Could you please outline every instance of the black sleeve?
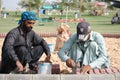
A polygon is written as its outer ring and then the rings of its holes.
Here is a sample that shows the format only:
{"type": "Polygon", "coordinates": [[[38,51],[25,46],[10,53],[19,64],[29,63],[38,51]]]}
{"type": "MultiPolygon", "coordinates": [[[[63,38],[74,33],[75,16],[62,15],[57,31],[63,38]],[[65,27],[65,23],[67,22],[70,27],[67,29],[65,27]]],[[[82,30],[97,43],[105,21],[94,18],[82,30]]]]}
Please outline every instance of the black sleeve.
{"type": "Polygon", "coordinates": [[[46,41],[43,39],[40,44],[41,45],[43,46],[44,51],[46,54],[46,55],[50,54],[50,50],[48,45],[46,41]]]}
{"type": "Polygon", "coordinates": [[[34,45],[41,45],[43,48],[46,55],[50,54],[50,50],[48,45],[46,41],[42,38],[36,34],[34,34],[34,45]]]}
{"type": "Polygon", "coordinates": [[[11,60],[15,61],[19,59],[18,58],[16,54],[15,53],[14,49],[14,45],[16,38],[17,38],[15,33],[11,32],[10,31],[7,35],[3,44],[2,51],[2,55],[5,56],[3,55],[8,55],[7,58],[8,56],[11,60]]]}

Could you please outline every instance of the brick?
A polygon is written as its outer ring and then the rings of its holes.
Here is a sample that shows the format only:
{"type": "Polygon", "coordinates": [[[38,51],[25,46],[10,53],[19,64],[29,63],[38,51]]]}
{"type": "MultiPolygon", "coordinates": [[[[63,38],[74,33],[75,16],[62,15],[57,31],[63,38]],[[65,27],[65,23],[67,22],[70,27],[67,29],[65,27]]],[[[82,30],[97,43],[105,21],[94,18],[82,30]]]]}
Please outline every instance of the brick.
{"type": "Polygon", "coordinates": [[[118,73],[118,70],[115,68],[111,68],[112,72],[114,73],[118,73]]]}
{"type": "Polygon", "coordinates": [[[105,70],[107,74],[112,74],[113,73],[111,69],[110,68],[106,68],[105,70]]]}
{"type": "Polygon", "coordinates": [[[77,69],[76,74],[81,74],[79,70],[78,71],[77,69]]]}
{"type": "Polygon", "coordinates": [[[80,72],[80,68],[77,68],[76,70],[76,74],[82,74],[80,72]]]}
{"type": "Polygon", "coordinates": [[[68,75],[61,75],[61,80],[89,80],[88,77],[88,75],[83,75],[79,74],[75,75],[77,74],[72,74],[68,75]]]}
{"type": "Polygon", "coordinates": [[[33,79],[31,80],[60,80],[60,75],[55,74],[57,75],[45,74],[35,74],[37,75],[33,75],[33,79]]]}
{"type": "Polygon", "coordinates": [[[120,74],[120,69],[118,68],[116,68],[118,71],[120,74]]]}
{"type": "Polygon", "coordinates": [[[6,80],[32,80],[32,75],[26,74],[7,74],[9,75],[4,75],[6,76],[6,80]]]}
{"type": "Polygon", "coordinates": [[[100,73],[99,69],[93,69],[94,73],[96,74],[100,74],[100,73]]]}
{"type": "MultiPolygon", "coordinates": [[[[77,74],[84,74],[80,72],[80,68],[77,68],[76,73],[77,74]]],[[[88,72],[83,73],[86,74],[88,74],[88,72]]]]}
{"type": "Polygon", "coordinates": [[[52,64],[52,74],[59,74],[60,72],[60,68],[59,64],[52,64]]]}
{"type": "Polygon", "coordinates": [[[94,74],[93,70],[92,69],[87,73],[90,74],[94,74]]]}
{"type": "Polygon", "coordinates": [[[111,74],[89,74],[91,75],[87,75],[89,76],[89,80],[115,80],[115,76],[111,74]]]}
{"type": "Polygon", "coordinates": [[[100,73],[103,74],[107,73],[106,72],[105,69],[100,69],[100,73]]]}

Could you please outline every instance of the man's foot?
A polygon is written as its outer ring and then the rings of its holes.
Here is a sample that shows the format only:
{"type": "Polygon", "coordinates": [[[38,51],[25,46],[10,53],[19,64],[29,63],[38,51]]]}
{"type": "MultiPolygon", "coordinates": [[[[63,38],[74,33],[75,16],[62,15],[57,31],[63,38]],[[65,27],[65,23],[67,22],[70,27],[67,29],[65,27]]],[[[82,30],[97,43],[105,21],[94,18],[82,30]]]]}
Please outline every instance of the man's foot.
{"type": "Polygon", "coordinates": [[[31,65],[29,71],[27,71],[29,75],[30,74],[37,74],[38,72],[38,65],[36,64],[37,65],[32,66],[34,65],[31,65]]]}
{"type": "Polygon", "coordinates": [[[39,72],[36,70],[30,70],[26,73],[29,74],[37,74],[39,72]]]}

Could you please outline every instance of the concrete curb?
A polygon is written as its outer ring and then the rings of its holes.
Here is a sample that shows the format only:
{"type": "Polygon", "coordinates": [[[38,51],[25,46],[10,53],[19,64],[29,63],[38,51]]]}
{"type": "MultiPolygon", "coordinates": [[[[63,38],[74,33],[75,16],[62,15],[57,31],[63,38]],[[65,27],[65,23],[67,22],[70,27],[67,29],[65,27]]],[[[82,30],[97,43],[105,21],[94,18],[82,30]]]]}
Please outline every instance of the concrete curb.
{"type": "Polygon", "coordinates": [[[0,80],[120,80],[120,74],[88,74],[84,75],[78,74],[61,74],[59,75],[57,74],[58,75],[54,74],[55,75],[48,74],[42,75],[44,74],[0,74],[0,80]]]}

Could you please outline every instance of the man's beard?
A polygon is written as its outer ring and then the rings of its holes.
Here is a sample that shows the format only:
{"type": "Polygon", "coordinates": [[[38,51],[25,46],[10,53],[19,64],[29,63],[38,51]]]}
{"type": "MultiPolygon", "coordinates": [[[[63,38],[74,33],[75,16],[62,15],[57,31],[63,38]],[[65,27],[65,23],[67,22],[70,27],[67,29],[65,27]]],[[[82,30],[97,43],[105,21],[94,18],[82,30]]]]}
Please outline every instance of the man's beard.
{"type": "Polygon", "coordinates": [[[32,30],[32,26],[30,27],[29,27],[25,25],[23,25],[23,30],[26,32],[30,32],[32,30]]]}

